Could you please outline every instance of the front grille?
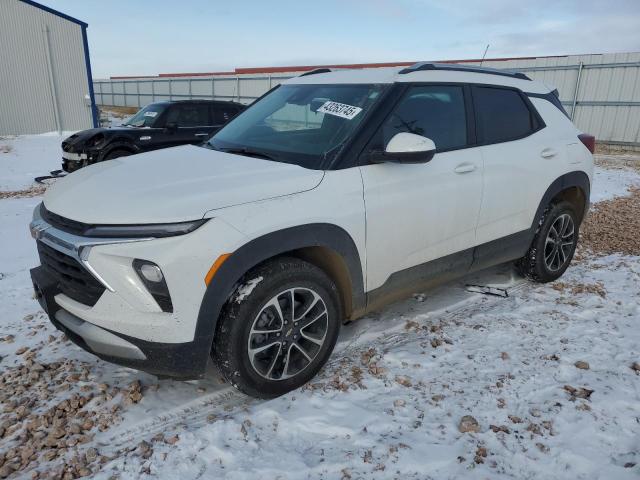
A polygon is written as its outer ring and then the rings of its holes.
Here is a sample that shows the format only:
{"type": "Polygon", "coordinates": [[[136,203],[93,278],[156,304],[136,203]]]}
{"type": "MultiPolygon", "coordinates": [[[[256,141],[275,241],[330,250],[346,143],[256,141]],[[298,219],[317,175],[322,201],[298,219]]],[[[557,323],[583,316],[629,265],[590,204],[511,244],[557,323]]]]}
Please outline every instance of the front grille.
{"type": "Polygon", "coordinates": [[[72,299],[89,306],[94,306],[106,288],[94,278],[78,261],[71,257],[48,246],[40,241],[38,241],[37,246],[42,266],[46,268],[51,275],[57,280],[60,291],[72,299]]]}
{"type": "Polygon", "coordinates": [[[47,210],[42,203],[40,213],[43,219],[48,223],[60,230],[77,235],[82,236],[86,230],[90,227],[90,225],[80,222],[63,217],[47,210]]]}

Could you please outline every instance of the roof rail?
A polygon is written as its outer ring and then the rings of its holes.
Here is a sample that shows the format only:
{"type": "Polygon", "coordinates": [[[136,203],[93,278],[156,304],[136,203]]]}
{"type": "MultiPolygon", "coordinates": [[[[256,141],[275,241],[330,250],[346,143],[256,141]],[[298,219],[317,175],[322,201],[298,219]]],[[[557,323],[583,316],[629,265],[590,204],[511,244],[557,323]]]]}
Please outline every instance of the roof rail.
{"type": "Polygon", "coordinates": [[[327,73],[333,71],[329,68],[318,68],[303,73],[298,76],[301,77],[306,76],[323,73],[327,73]]]}
{"type": "Polygon", "coordinates": [[[476,66],[470,66],[457,64],[445,63],[419,62],[411,66],[400,70],[399,74],[406,74],[421,71],[433,70],[452,71],[460,71],[474,73],[480,73],[504,76],[526,80],[531,80],[529,77],[522,73],[509,70],[505,70],[476,66]]]}

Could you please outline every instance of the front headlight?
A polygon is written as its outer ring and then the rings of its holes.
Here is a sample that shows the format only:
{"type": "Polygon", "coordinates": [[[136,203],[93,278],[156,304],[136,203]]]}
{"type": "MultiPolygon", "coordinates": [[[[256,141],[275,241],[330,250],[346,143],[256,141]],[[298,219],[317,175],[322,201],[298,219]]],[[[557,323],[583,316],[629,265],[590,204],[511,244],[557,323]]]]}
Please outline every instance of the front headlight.
{"type": "Polygon", "coordinates": [[[90,226],[83,234],[83,236],[105,238],[159,238],[175,236],[187,234],[194,231],[210,219],[201,219],[193,221],[175,223],[161,224],[125,225],[102,225],[90,226]]]}

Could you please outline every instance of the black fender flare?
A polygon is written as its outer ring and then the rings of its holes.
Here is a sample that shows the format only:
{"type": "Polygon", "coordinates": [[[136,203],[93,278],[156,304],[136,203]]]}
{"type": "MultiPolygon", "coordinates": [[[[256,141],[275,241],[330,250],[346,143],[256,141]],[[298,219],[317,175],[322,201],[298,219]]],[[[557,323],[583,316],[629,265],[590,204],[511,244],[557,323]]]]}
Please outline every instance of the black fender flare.
{"type": "Polygon", "coordinates": [[[585,201],[583,216],[587,213],[590,203],[590,183],[588,175],[583,171],[572,171],[559,177],[551,183],[544,194],[540,202],[533,220],[531,228],[532,233],[536,231],[541,217],[545,209],[556,195],[569,188],[576,187],[580,189],[584,195],[585,201]]]}
{"type": "Polygon", "coordinates": [[[223,307],[238,281],[250,270],[265,260],[287,252],[309,247],[326,247],[341,256],[347,267],[351,281],[353,309],[364,308],[366,300],[360,255],[352,238],[344,229],[333,224],[321,223],[313,223],[288,228],[266,234],[250,241],[232,253],[219,268],[207,288],[200,306],[194,337],[194,342],[206,350],[207,356],[211,348],[219,317],[223,307]]]}
{"type": "Polygon", "coordinates": [[[139,152],[143,151],[136,145],[128,139],[124,138],[117,138],[109,142],[106,146],[101,149],[100,155],[98,161],[103,161],[112,151],[120,149],[129,151],[133,154],[141,153],[139,152]]]}

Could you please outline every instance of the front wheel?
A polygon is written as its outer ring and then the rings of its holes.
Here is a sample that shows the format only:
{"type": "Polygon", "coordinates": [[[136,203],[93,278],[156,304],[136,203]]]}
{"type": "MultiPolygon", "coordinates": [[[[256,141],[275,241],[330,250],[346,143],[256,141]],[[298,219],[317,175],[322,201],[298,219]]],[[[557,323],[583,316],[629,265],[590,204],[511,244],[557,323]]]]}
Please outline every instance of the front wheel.
{"type": "Polygon", "coordinates": [[[534,237],[532,244],[527,253],[516,265],[521,273],[526,277],[537,282],[543,283],[555,280],[561,276],[568,267],[575,252],[579,234],[579,221],[574,207],[570,202],[562,201],[548,206],[541,219],[539,228],[534,237]]]}
{"type": "Polygon", "coordinates": [[[292,258],[281,258],[266,263],[248,273],[229,299],[222,313],[214,340],[212,356],[225,378],[238,389],[251,396],[262,398],[273,398],[302,386],[314,376],[329,358],[335,344],[341,323],[339,295],[335,284],[322,270],[307,262],[292,258]]]}
{"type": "Polygon", "coordinates": [[[123,149],[114,149],[105,156],[104,160],[109,160],[118,158],[131,155],[131,151],[123,149]]]}

